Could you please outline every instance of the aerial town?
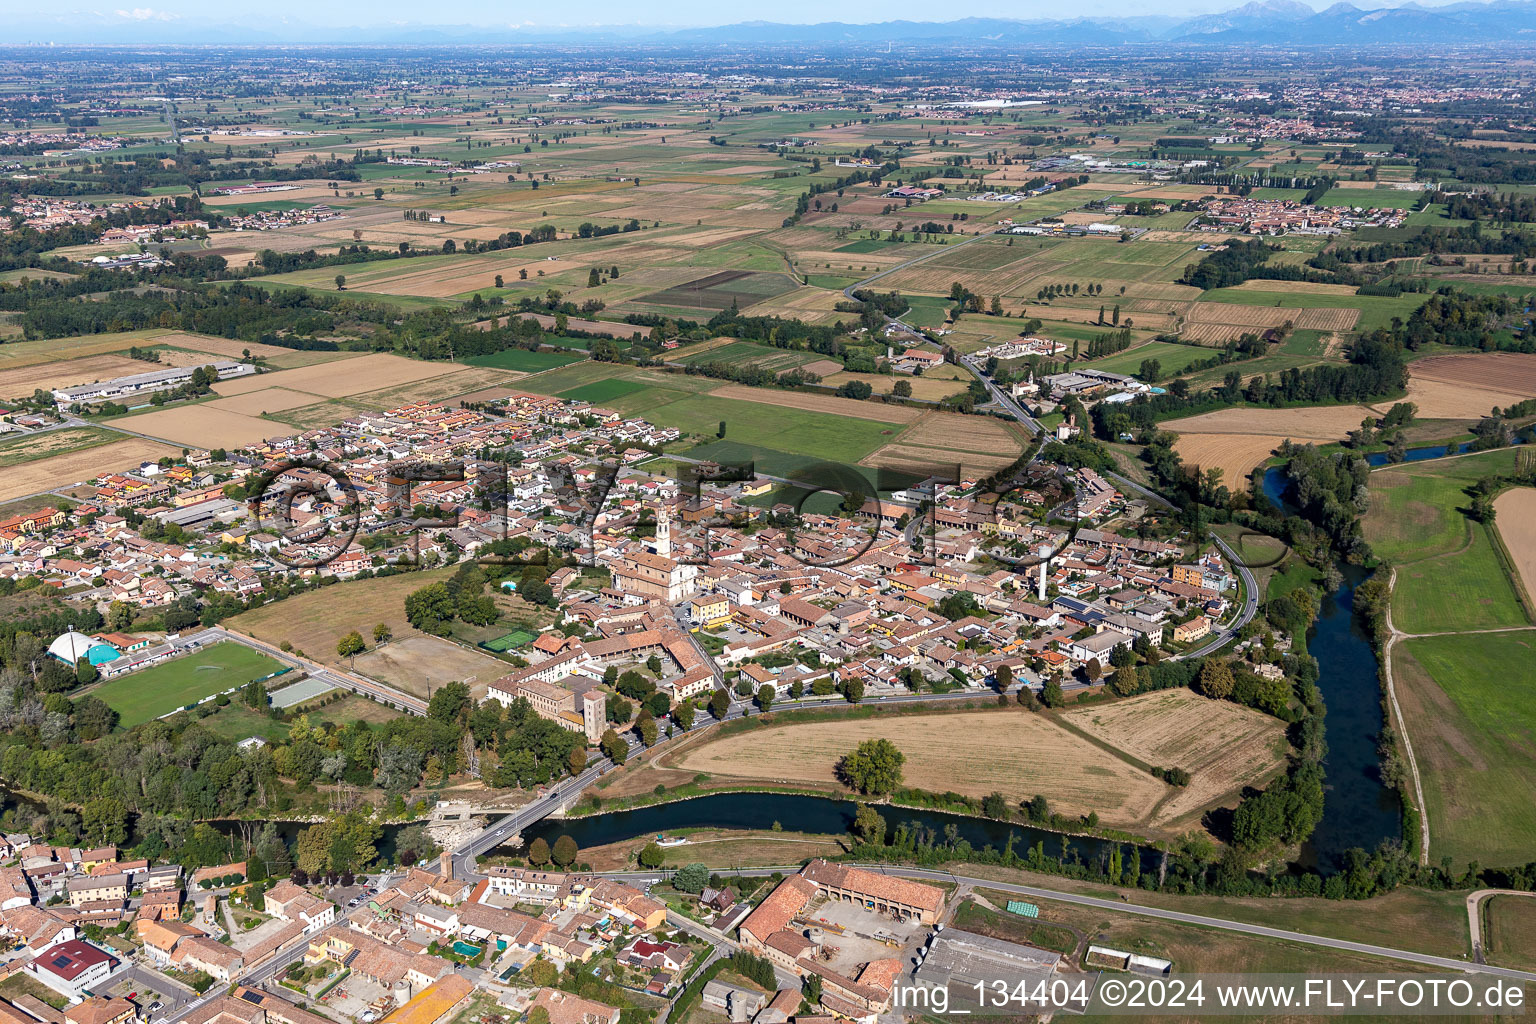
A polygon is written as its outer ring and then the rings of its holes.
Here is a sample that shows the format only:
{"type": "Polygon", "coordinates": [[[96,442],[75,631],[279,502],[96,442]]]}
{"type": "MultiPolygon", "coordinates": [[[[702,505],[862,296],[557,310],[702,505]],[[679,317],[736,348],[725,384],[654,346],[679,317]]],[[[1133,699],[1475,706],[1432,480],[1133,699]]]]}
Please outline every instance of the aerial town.
{"type": "Polygon", "coordinates": [[[945,22],[903,6],[832,26],[798,7],[732,26],[686,12],[589,12],[598,28],[496,25],[490,12],[300,11],[282,1],[263,11],[17,12],[0,69],[0,1024],[883,1024],[950,1017],[1306,1020],[1336,1013],[1360,976],[1400,987],[1351,1013],[1506,1020],[1536,987],[1536,704],[1536,528],[1536,81],[1506,41],[1536,28],[1523,4],[1316,10],[1304,4],[945,22]],[[1413,1001],[1428,981],[1476,1005],[1413,1001]]]}

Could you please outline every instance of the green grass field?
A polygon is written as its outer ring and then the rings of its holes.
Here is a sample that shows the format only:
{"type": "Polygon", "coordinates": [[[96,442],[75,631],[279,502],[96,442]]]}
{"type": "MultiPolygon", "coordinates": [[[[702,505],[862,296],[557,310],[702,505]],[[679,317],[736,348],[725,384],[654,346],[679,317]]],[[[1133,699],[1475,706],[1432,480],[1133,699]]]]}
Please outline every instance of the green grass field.
{"type": "Polygon", "coordinates": [[[1162,342],[1150,343],[1086,363],[1086,367],[1113,373],[1137,374],[1143,361],[1153,359],[1158,361],[1163,378],[1179,373],[1192,364],[1212,357],[1215,353],[1212,349],[1162,342]]]}
{"type": "Polygon", "coordinates": [[[1483,476],[1512,472],[1517,454],[1514,449],[1501,449],[1475,455],[1384,467],[1373,472],[1370,481],[1371,507],[1363,522],[1366,538],[1378,557],[1400,563],[1450,553],[1470,543],[1470,522],[1461,510],[1471,503],[1464,490],[1483,476]]]}
{"type": "Polygon", "coordinates": [[[601,404],[646,389],[647,385],[640,381],[612,378],[576,387],[559,393],[557,397],[571,400],[584,401],[595,404],[601,404]]]}
{"type": "Polygon", "coordinates": [[[1364,521],[1365,535],[1378,557],[1394,562],[1398,573],[1392,601],[1394,625],[1404,632],[1417,633],[1470,630],[1526,625],[1527,619],[1486,527],[1470,519],[1464,510],[1471,504],[1465,489],[1481,477],[1513,470],[1516,451],[1504,449],[1471,456],[1384,468],[1371,474],[1372,506],[1364,521]]]}
{"type": "Polygon", "coordinates": [[[121,727],[128,728],[152,720],[210,695],[237,687],[283,668],[281,663],[241,644],[225,642],[153,667],[105,682],[92,692],[119,713],[121,727]]]}
{"type": "MultiPolygon", "coordinates": [[[[724,440],[804,457],[812,461],[856,462],[884,444],[890,443],[905,429],[903,424],[887,423],[703,395],[679,395],[673,400],[645,410],[644,417],[656,425],[676,427],[686,433],[715,436],[720,421],[725,421],[727,428],[724,440]]],[[[716,456],[689,452],[690,457],[709,458],[716,456]]]]}
{"type": "Polygon", "coordinates": [[[534,373],[559,367],[584,360],[585,355],[563,352],[531,351],[513,348],[490,354],[471,357],[462,361],[471,365],[534,373]]]}
{"type": "Polygon", "coordinates": [[[1496,552],[1486,525],[1471,523],[1467,546],[1449,554],[1399,565],[1392,601],[1394,626],[1406,633],[1476,630],[1525,625],[1529,624],[1511,581],[1496,552]]]}
{"type": "Polygon", "coordinates": [[[1448,854],[1460,863],[1475,859],[1488,866],[1527,863],[1536,849],[1536,757],[1536,707],[1529,698],[1536,686],[1536,629],[1510,632],[1451,635],[1403,641],[1394,648],[1393,671],[1420,769],[1431,832],[1431,863],[1448,854]]]}

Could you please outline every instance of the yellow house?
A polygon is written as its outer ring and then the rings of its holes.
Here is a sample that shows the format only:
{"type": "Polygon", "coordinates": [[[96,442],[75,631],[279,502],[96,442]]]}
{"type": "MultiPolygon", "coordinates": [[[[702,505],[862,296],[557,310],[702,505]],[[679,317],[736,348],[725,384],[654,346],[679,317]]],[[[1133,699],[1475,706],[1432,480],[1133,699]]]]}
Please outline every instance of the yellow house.
{"type": "Polygon", "coordinates": [[[239,546],[244,544],[248,535],[248,531],[241,529],[231,529],[223,532],[220,537],[221,543],[229,544],[239,546]]]}
{"type": "Polygon", "coordinates": [[[587,909],[591,901],[592,891],[590,887],[576,883],[564,900],[564,908],[582,910],[587,909]]]}
{"type": "Polygon", "coordinates": [[[323,960],[328,959],[341,964],[354,949],[354,944],[337,934],[321,935],[311,942],[304,958],[305,963],[312,966],[323,960]]]}
{"type": "Polygon", "coordinates": [[[772,489],[773,481],[763,478],[758,478],[742,484],[741,492],[744,497],[754,497],[766,493],[772,489]]]}
{"type": "Polygon", "coordinates": [[[728,623],[732,616],[731,607],[727,598],[721,595],[701,595],[692,599],[694,618],[702,622],[705,628],[713,629],[728,623]]]}

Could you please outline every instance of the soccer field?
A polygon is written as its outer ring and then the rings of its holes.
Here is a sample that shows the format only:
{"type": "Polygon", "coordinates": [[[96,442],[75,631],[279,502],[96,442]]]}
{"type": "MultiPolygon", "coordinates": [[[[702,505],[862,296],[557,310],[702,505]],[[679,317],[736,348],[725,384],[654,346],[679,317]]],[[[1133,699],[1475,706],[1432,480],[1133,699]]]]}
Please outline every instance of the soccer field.
{"type": "Polygon", "coordinates": [[[108,681],[93,692],[120,714],[120,726],[126,729],[147,722],[216,693],[237,687],[284,668],[281,663],[241,644],[225,642],[153,667],[108,681]]]}

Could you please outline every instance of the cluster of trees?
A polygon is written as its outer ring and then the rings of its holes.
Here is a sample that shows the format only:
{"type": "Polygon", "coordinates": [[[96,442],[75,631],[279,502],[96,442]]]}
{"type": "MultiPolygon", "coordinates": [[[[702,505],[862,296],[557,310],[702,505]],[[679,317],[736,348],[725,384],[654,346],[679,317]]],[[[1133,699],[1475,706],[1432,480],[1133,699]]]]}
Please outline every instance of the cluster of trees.
{"type": "Polygon", "coordinates": [[[1399,331],[1382,330],[1360,338],[1352,348],[1349,364],[1321,364],[1303,369],[1289,368],[1273,379],[1268,375],[1253,375],[1245,383],[1239,370],[1230,370],[1219,385],[1196,392],[1182,379],[1171,381],[1166,394],[1139,396],[1131,402],[1118,404],[1098,403],[1091,413],[1096,435],[1111,440],[1121,432],[1139,433],[1150,430],[1160,418],[1228,407],[1240,401],[1255,405],[1277,407],[1377,400],[1401,393],[1408,379],[1399,331]]]}
{"type": "Polygon", "coordinates": [[[865,795],[888,795],[900,787],[905,756],[890,740],[881,738],[862,741],[853,751],[843,756],[836,765],[836,775],[849,787],[865,795]]]}

